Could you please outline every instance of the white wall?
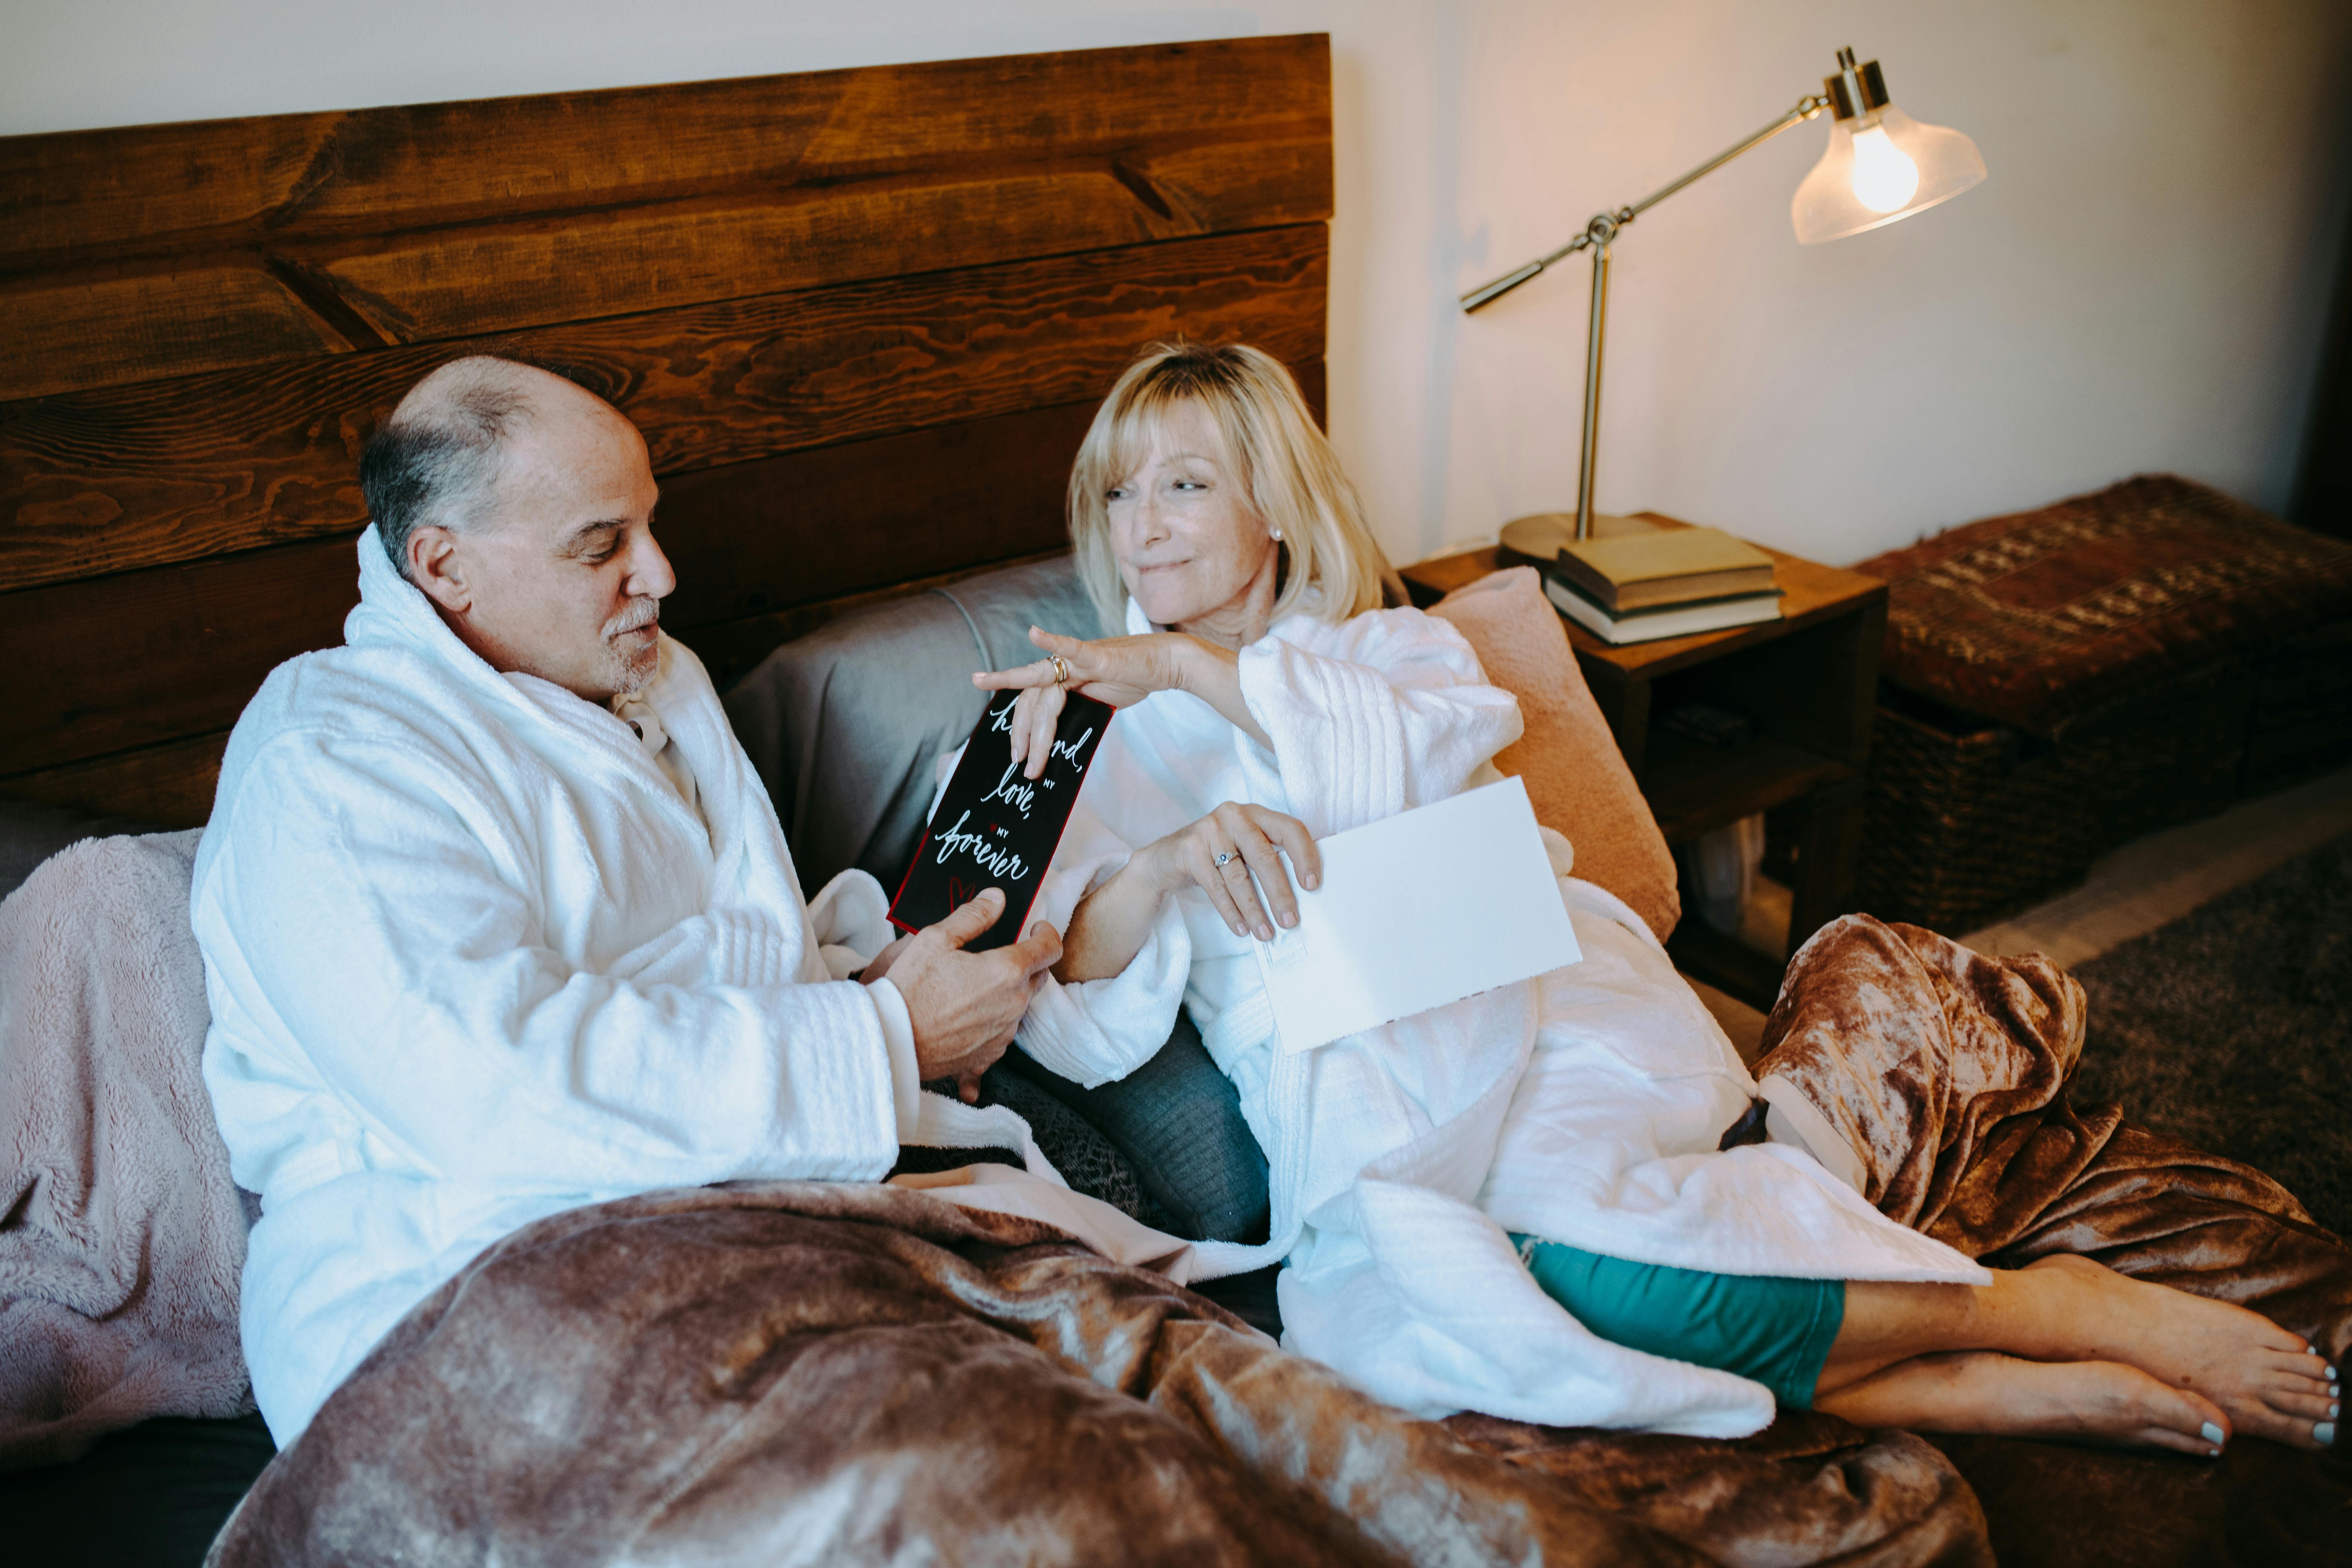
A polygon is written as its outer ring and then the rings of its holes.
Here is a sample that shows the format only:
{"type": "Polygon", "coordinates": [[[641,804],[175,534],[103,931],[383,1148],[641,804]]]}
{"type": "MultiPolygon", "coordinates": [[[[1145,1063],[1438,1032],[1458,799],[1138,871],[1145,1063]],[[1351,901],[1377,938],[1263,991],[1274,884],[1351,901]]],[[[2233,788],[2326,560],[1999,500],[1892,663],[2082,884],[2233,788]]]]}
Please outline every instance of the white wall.
{"type": "Polygon", "coordinates": [[[494,95],[965,56],[1312,29],[1333,34],[1338,177],[1331,306],[1331,425],[1386,543],[1401,560],[1490,531],[1507,516],[1573,504],[1587,280],[1581,261],[1465,320],[1454,294],[1568,237],[1593,210],[1627,202],[1774,117],[1827,71],[1841,43],[1883,59],[1897,103],[1975,137],[1992,173],[1984,186],[1906,223],[1821,247],[1794,244],[1787,203],[1827,134],[1804,125],[1643,216],[1618,247],[1599,496],[1605,510],[1652,506],[1832,561],[1852,561],[1966,518],[2032,505],[2147,468],[2179,470],[2276,510],[2287,502],[2352,183],[2352,8],[2334,0],[1269,0],[1244,5],[1114,0],[0,0],[0,133],[494,95]]]}

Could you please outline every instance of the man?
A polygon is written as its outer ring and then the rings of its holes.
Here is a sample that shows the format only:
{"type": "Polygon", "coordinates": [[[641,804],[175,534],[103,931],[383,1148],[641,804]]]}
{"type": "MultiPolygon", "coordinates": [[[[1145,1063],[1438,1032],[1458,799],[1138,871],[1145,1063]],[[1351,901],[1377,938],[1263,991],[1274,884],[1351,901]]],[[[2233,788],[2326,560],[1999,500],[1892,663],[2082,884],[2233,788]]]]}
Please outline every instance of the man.
{"type": "Polygon", "coordinates": [[[487,1245],[544,1215],[651,1188],[744,1178],[880,1179],[902,1142],[1027,1145],[1018,1121],[920,1092],[920,1082],[954,1077],[967,1088],[1001,1054],[1060,942],[1049,926],[987,955],[958,951],[1002,912],[992,889],[933,929],[886,946],[885,899],[871,877],[847,872],[805,905],[774,814],[696,657],[659,631],[660,604],[676,581],[652,531],[657,494],[643,437],[614,408],[556,375],[498,359],[445,364],[409,392],[362,461],[372,524],[359,542],[362,595],[341,647],[296,658],[274,672],[242,716],[229,744],[191,897],[213,1012],[204,1070],[237,1180],[264,1202],[245,1268],[242,1333],[257,1403],[282,1447],[392,1324],[487,1245]]]}

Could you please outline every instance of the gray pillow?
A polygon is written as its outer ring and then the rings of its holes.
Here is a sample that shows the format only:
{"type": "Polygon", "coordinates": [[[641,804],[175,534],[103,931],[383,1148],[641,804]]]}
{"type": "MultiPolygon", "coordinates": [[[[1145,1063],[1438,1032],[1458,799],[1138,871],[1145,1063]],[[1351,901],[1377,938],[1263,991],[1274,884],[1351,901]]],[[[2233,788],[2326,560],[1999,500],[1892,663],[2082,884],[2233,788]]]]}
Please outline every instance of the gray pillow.
{"type": "Polygon", "coordinates": [[[771,795],[805,890],[812,895],[844,868],[865,868],[893,893],[917,847],[936,784],[936,760],[966,740],[986,706],[986,695],[970,684],[972,671],[1028,662],[1034,650],[1025,635],[1031,624],[1079,637],[1101,635],[1097,616],[1067,555],[988,574],[844,616],[776,650],[736,684],[723,699],[731,724],[771,795]]]}

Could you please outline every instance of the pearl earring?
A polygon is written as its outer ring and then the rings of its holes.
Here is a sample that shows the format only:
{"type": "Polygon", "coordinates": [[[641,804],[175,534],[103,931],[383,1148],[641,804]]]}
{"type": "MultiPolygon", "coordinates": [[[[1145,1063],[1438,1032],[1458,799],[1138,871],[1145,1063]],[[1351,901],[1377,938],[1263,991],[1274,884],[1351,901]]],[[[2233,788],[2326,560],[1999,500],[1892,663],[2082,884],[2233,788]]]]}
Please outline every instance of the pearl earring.
{"type": "Polygon", "coordinates": [[[1270,530],[1270,537],[1272,541],[1277,542],[1281,542],[1284,536],[1279,527],[1270,530]]]}

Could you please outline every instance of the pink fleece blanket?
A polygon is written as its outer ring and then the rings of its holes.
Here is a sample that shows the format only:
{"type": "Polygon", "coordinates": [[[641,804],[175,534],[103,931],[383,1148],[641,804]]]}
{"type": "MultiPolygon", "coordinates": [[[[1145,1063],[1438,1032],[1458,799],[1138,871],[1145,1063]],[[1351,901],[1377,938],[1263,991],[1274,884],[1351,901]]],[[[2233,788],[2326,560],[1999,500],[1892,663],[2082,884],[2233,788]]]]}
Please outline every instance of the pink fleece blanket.
{"type": "Polygon", "coordinates": [[[106,1432],[153,1415],[230,1416],[252,1409],[236,1324],[247,1224],[201,1078],[200,1058],[208,1020],[203,966],[186,913],[196,834],[88,840],[54,856],[0,906],[0,1469],[74,1459],[106,1432]]]}

